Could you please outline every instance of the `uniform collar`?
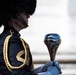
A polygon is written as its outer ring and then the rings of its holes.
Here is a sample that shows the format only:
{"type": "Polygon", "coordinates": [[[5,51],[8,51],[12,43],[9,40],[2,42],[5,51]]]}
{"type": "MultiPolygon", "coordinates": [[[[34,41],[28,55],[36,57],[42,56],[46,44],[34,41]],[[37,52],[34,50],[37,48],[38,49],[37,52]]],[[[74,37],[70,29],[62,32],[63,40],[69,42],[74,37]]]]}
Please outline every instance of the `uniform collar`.
{"type": "Polygon", "coordinates": [[[16,34],[20,36],[20,35],[21,34],[12,27],[8,26],[4,28],[4,32],[7,31],[11,31],[16,34]]]}

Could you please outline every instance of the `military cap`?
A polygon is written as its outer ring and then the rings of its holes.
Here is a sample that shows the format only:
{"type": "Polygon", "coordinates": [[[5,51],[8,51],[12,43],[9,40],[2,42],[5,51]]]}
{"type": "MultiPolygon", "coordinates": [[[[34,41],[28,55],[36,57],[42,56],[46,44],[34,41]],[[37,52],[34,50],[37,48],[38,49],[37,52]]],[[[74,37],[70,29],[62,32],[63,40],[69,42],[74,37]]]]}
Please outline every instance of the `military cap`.
{"type": "Polygon", "coordinates": [[[0,27],[2,23],[3,25],[3,23],[7,22],[10,17],[15,17],[16,15],[17,14],[22,12],[29,13],[27,14],[31,15],[35,12],[36,4],[36,0],[0,0],[0,27]]]}

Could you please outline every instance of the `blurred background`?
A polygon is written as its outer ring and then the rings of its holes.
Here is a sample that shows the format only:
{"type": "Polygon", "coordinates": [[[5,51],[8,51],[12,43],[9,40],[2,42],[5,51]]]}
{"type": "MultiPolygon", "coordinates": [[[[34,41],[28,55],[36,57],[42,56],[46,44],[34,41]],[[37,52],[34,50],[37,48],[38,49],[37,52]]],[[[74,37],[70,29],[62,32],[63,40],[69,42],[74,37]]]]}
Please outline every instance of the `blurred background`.
{"type": "MultiPolygon", "coordinates": [[[[44,38],[46,34],[51,33],[56,33],[60,35],[61,39],[61,43],[57,51],[56,57],[55,60],[59,62],[61,66],[62,70],[62,75],[76,75],[76,0],[37,0],[37,7],[35,12],[34,15],[30,17],[29,22],[29,26],[28,28],[21,31],[20,32],[22,36],[29,45],[30,46],[30,50],[31,50],[35,66],[36,67],[40,66],[44,64],[49,61],[50,61],[50,59],[47,47],[46,46],[44,43],[44,38]]],[[[0,29],[0,33],[2,31],[3,27],[1,27],[0,29]]]]}

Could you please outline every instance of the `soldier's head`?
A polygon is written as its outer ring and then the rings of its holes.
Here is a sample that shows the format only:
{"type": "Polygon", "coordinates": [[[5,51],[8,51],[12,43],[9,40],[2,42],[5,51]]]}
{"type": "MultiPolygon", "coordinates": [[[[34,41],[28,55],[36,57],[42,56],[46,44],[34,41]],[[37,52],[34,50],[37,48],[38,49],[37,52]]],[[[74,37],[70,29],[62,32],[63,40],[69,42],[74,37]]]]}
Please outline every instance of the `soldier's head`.
{"type": "Polygon", "coordinates": [[[27,18],[28,19],[31,14],[32,16],[35,11],[36,5],[36,0],[0,0],[0,26],[5,25],[3,26],[7,26],[8,25],[8,21],[12,18],[12,19],[16,19],[22,23],[23,24],[27,24],[27,20],[23,20],[27,18]],[[24,17],[24,15],[25,15],[25,16],[24,17]]]}

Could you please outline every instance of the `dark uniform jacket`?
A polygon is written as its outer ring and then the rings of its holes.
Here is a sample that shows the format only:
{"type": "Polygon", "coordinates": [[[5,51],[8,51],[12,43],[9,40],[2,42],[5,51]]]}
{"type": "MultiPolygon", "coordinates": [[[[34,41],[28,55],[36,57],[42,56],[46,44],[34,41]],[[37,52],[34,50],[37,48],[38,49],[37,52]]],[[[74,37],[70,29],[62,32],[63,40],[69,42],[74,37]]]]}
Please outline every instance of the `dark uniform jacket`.
{"type": "Polygon", "coordinates": [[[30,52],[28,44],[25,42],[24,41],[24,45],[20,38],[20,35],[17,31],[10,27],[7,28],[6,26],[4,30],[0,35],[0,71],[1,75],[34,75],[32,71],[33,67],[32,61],[32,57],[30,52]],[[11,35],[11,37],[10,38],[7,36],[11,35]],[[25,59],[26,61],[24,64],[25,59]],[[27,56],[27,60],[26,58],[27,56]],[[6,38],[7,37],[9,38],[6,38]]]}

